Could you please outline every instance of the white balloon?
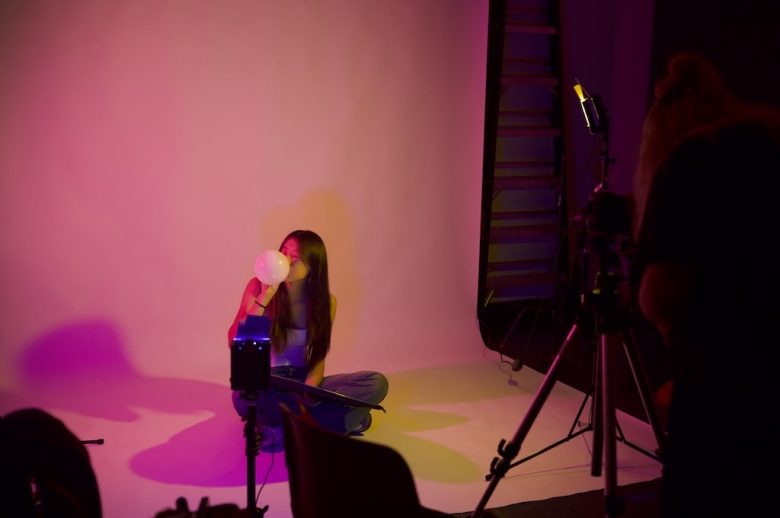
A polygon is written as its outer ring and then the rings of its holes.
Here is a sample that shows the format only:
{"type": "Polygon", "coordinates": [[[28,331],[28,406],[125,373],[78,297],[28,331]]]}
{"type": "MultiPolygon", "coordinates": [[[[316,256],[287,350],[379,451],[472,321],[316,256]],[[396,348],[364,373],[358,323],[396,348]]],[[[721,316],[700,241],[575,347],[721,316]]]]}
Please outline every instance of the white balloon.
{"type": "Polygon", "coordinates": [[[261,253],[257,258],[254,265],[254,271],[257,278],[265,284],[270,285],[278,284],[286,279],[289,273],[290,263],[286,256],[280,252],[275,250],[268,250],[261,253]]]}

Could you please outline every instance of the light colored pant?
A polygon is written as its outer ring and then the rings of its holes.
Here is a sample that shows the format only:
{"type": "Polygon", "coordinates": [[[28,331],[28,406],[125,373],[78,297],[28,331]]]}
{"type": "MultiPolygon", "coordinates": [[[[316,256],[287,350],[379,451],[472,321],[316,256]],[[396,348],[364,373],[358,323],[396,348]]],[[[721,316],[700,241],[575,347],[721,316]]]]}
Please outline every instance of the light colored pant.
{"type": "MultiPolygon", "coordinates": [[[[378,372],[370,371],[361,371],[353,373],[325,376],[319,386],[324,389],[372,404],[379,404],[385,397],[388,391],[388,382],[385,376],[378,372]]],[[[312,404],[306,405],[307,409],[321,426],[339,433],[348,433],[356,429],[372,409],[365,407],[355,407],[331,401],[316,401],[312,404]]],[[[281,413],[278,403],[284,403],[295,412],[299,406],[299,398],[294,395],[279,392],[274,389],[257,392],[256,409],[258,424],[263,425],[281,426],[281,413]]],[[[304,382],[306,374],[305,369],[298,367],[275,367],[271,369],[271,374],[304,382]]],[[[233,391],[232,399],[234,407],[240,416],[244,417],[248,414],[250,402],[242,396],[242,391],[233,391]]]]}

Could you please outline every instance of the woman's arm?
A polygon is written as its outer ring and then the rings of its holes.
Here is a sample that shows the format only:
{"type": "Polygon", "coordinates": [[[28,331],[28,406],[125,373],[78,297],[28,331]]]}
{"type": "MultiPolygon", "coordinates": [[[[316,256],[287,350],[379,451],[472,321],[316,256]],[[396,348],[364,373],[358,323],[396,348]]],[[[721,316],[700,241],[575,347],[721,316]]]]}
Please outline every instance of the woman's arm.
{"type": "Polygon", "coordinates": [[[244,291],[239,309],[233,323],[230,327],[228,333],[228,347],[230,347],[233,339],[236,335],[239,323],[243,321],[247,315],[253,315],[260,316],[265,313],[265,308],[271,300],[278,289],[278,285],[269,286],[262,283],[256,278],[252,278],[248,283],[244,291]]]}
{"type": "Polygon", "coordinates": [[[337,302],[335,297],[331,294],[330,297],[330,311],[331,323],[333,324],[335,320],[337,308],[337,302]]]}

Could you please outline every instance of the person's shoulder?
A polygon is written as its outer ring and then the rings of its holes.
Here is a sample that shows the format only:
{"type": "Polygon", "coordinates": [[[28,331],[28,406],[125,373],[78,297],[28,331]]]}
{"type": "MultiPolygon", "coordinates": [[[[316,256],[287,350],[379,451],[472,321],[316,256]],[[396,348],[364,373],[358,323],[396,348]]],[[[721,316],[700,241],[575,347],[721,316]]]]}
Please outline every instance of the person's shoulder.
{"type": "Polygon", "coordinates": [[[696,134],[685,139],[672,149],[666,158],[657,170],[652,181],[651,192],[656,194],[652,197],[662,206],[679,204],[692,193],[700,189],[702,182],[721,175],[719,162],[721,153],[710,137],[703,134],[696,134]]]}
{"type": "Polygon", "coordinates": [[[684,160],[693,157],[697,158],[700,153],[710,150],[717,145],[717,129],[714,128],[694,133],[685,138],[675,146],[669,154],[668,161],[675,161],[684,160]]]}
{"type": "Polygon", "coordinates": [[[752,118],[734,122],[715,129],[716,140],[728,142],[743,139],[770,138],[772,132],[770,127],[771,121],[752,118]]]}
{"type": "Polygon", "coordinates": [[[715,124],[700,130],[692,135],[690,139],[693,143],[707,144],[727,148],[754,143],[766,144],[771,143],[777,144],[780,140],[780,110],[770,107],[754,105],[744,107],[740,112],[715,124]]]}
{"type": "Polygon", "coordinates": [[[697,176],[701,173],[718,166],[720,162],[719,156],[722,152],[722,147],[719,142],[715,129],[709,131],[699,132],[689,136],[672,149],[659,172],[660,176],[671,176],[677,180],[681,180],[689,175],[697,176]]]}

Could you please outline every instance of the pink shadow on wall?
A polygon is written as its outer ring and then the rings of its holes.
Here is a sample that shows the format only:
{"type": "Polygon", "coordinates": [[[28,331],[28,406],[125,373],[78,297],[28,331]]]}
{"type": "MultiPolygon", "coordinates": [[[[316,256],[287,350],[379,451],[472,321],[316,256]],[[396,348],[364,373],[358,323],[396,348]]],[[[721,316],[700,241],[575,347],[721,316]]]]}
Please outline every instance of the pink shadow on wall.
{"type": "MultiPolygon", "coordinates": [[[[18,408],[29,407],[66,410],[88,416],[131,424],[140,418],[131,408],[144,408],[172,414],[191,414],[205,411],[215,414],[211,418],[179,432],[165,442],[137,454],[130,461],[130,469],[141,477],[165,483],[213,487],[238,486],[246,484],[246,464],[243,424],[235,413],[230,402],[231,391],[226,386],[201,381],[143,376],[134,369],[125,354],[119,332],[110,321],[97,320],[77,323],[54,330],[33,341],[17,361],[23,392],[7,398],[18,408]]],[[[287,481],[287,474],[283,455],[260,454],[256,462],[258,480],[263,480],[268,472],[268,482],[287,481]]]]}

